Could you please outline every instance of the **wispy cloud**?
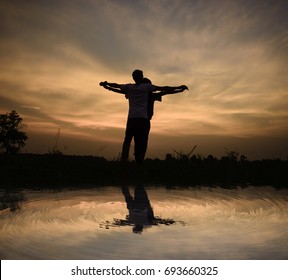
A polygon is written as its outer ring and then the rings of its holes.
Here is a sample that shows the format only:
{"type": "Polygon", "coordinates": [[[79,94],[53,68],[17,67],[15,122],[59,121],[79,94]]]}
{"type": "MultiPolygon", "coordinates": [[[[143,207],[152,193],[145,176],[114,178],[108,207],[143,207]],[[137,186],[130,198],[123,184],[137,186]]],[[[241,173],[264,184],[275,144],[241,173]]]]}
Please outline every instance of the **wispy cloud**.
{"type": "Polygon", "coordinates": [[[26,105],[22,105],[21,108],[30,109],[36,110],[40,110],[40,107],[26,105]]]}

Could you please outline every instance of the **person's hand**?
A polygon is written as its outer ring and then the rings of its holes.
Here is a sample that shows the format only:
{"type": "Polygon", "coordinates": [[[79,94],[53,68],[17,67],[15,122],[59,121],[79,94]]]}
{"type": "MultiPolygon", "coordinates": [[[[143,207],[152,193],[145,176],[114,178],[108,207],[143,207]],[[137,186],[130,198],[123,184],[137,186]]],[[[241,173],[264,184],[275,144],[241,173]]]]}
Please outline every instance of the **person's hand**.
{"type": "Polygon", "coordinates": [[[103,81],[105,82],[100,82],[99,85],[104,87],[105,86],[107,85],[107,81],[103,81]]]}

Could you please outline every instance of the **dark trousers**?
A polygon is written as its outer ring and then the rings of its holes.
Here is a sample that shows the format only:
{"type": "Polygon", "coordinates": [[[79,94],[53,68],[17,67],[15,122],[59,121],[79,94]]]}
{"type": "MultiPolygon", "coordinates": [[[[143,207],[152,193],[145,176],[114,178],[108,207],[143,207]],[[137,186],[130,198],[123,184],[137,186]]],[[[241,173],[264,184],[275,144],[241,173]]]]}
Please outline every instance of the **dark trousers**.
{"type": "Polygon", "coordinates": [[[150,122],[148,119],[142,118],[128,118],[126,127],[124,143],[123,143],[121,159],[123,161],[127,161],[129,156],[129,151],[131,142],[134,137],[134,154],[136,162],[140,163],[143,162],[146,152],[148,143],[148,139],[150,128],[150,122]]]}

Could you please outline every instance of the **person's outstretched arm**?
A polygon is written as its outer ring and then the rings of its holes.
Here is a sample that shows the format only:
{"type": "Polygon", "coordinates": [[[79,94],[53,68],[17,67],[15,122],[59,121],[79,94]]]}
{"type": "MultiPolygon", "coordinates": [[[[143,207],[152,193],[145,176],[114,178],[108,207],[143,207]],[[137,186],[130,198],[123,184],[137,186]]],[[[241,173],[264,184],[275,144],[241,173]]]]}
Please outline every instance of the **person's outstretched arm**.
{"type": "Polygon", "coordinates": [[[180,86],[179,88],[175,87],[177,88],[170,87],[172,88],[168,88],[165,90],[163,90],[158,93],[155,94],[160,94],[161,96],[169,94],[176,94],[182,92],[187,89],[188,91],[188,87],[186,86],[180,86]]]}
{"type": "Polygon", "coordinates": [[[157,92],[158,91],[163,91],[167,93],[167,94],[170,93],[174,93],[181,92],[185,90],[189,90],[187,86],[186,85],[183,85],[175,87],[169,86],[155,86],[157,92]]]}
{"type": "Polygon", "coordinates": [[[166,86],[162,87],[156,86],[156,92],[154,92],[157,96],[158,94],[162,96],[164,95],[171,94],[176,94],[184,91],[185,90],[189,90],[187,86],[186,85],[182,85],[177,87],[166,86]]]}
{"type": "Polygon", "coordinates": [[[125,94],[121,88],[121,86],[119,84],[115,83],[109,83],[106,81],[104,82],[100,82],[99,85],[102,86],[106,89],[110,91],[116,92],[121,94],[125,94]]]}

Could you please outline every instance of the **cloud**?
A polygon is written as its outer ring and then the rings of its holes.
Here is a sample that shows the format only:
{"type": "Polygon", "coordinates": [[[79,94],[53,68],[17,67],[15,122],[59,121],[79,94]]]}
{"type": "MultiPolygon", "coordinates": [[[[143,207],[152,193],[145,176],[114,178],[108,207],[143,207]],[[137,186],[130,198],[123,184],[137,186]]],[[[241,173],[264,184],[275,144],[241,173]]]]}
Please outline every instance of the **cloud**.
{"type": "Polygon", "coordinates": [[[30,109],[36,110],[40,110],[40,107],[26,105],[22,105],[21,108],[30,109]]]}

